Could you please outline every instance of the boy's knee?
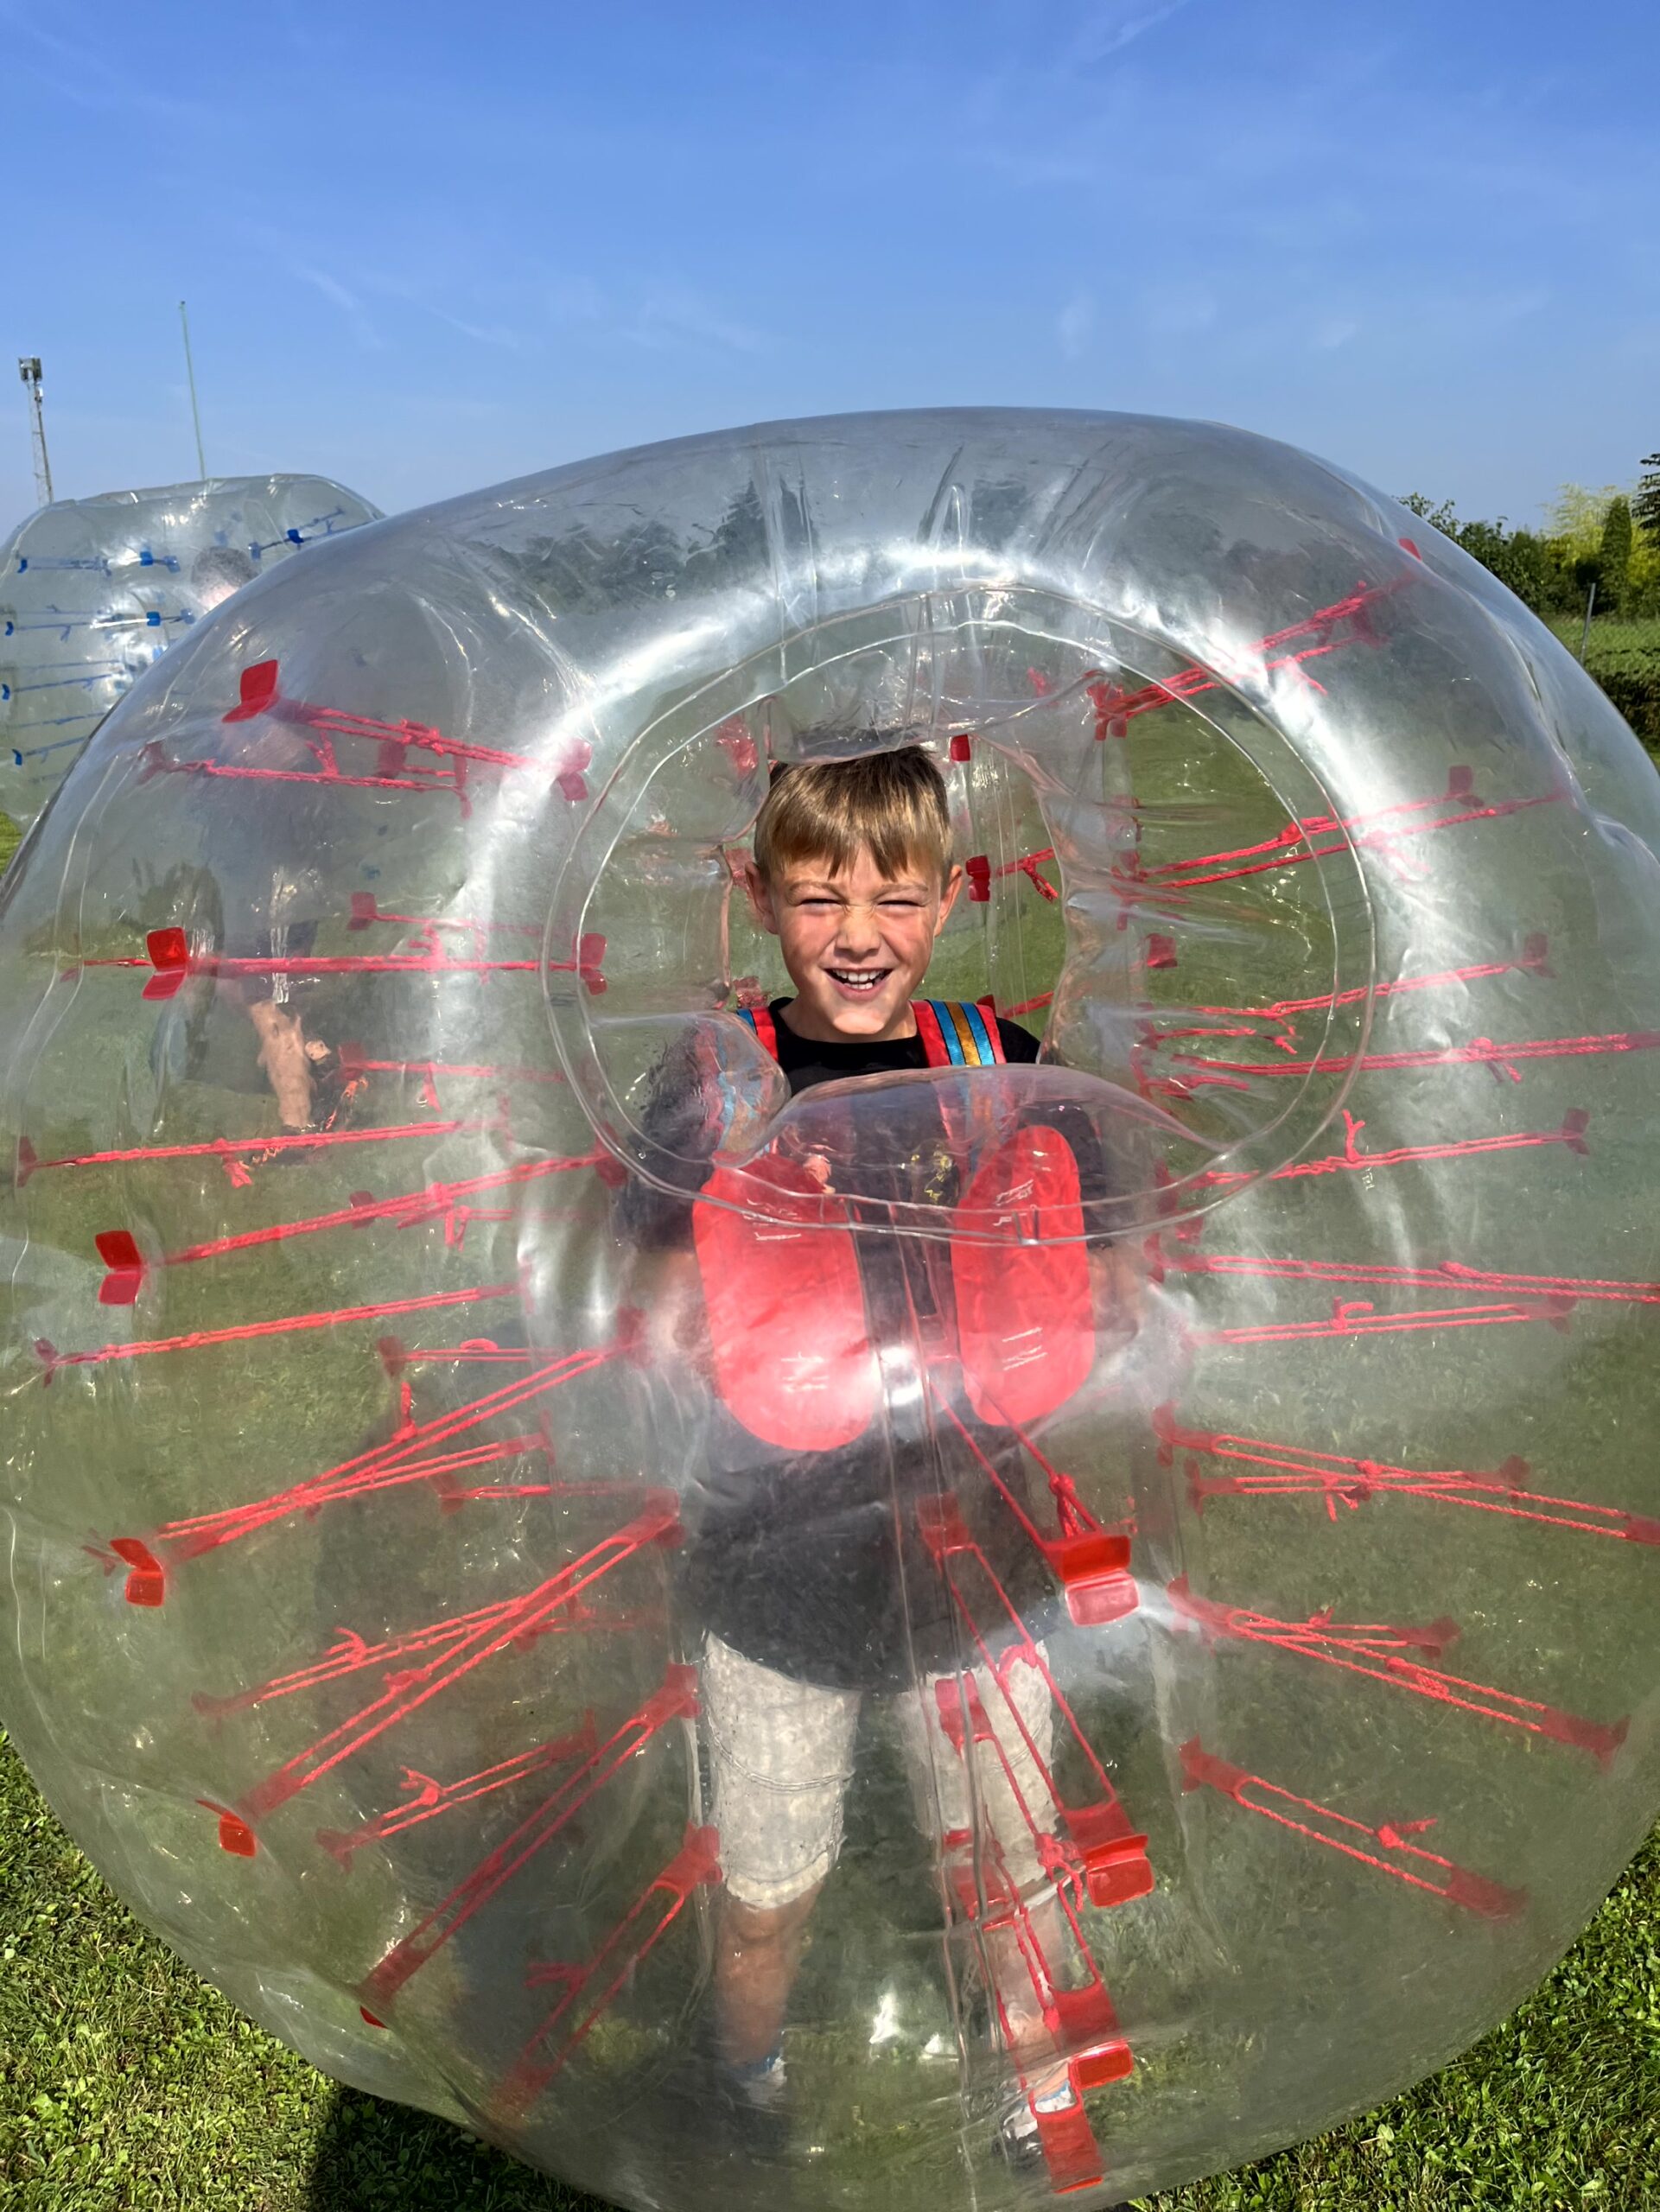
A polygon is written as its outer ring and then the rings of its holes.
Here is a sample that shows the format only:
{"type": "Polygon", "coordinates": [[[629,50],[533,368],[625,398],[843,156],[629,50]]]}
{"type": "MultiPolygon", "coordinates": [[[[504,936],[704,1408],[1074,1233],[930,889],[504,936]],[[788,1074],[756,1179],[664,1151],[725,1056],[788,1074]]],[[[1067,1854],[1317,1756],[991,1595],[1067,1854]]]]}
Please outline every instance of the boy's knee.
{"type": "Polygon", "coordinates": [[[811,1915],[824,1885],[817,1881],[806,1892],[781,1904],[756,1906],[728,1893],[723,1925],[728,1942],[747,1950],[786,1943],[802,1929],[811,1915]]]}

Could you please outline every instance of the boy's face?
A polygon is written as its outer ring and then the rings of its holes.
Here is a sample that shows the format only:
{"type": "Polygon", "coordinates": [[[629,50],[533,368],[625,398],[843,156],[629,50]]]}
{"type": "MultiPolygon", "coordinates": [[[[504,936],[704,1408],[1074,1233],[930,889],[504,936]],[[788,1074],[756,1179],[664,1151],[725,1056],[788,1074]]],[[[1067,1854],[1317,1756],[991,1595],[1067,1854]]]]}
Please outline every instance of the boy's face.
{"type": "Polygon", "coordinates": [[[889,1041],[914,1033],[908,1007],[927,970],[934,944],[956,899],[963,871],[954,867],[944,884],[921,866],[889,879],[880,871],[867,848],[862,849],[853,867],[832,876],[827,861],[792,862],[769,882],[751,862],[745,880],[757,920],[779,939],[783,959],[798,995],[789,1013],[790,1027],[802,1038],[820,1041],[889,1041]]]}

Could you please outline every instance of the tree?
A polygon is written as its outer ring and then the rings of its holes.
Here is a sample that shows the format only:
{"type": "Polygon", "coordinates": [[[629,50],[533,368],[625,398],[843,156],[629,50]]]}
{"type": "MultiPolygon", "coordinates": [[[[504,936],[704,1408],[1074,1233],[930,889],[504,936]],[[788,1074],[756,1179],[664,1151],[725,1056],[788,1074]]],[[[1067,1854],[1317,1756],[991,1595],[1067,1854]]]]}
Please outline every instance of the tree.
{"type": "Polygon", "coordinates": [[[1599,550],[1600,571],[1599,589],[1612,612],[1623,607],[1626,597],[1633,543],[1632,511],[1629,499],[1619,494],[1610,502],[1605,519],[1599,550]]]}
{"type": "Polygon", "coordinates": [[[1644,457],[1641,466],[1643,472],[1631,505],[1633,520],[1640,530],[1660,542],[1660,451],[1644,457]]]}
{"type": "Polygon", "coordinates": [[[1561,485],[1549,512],[1548,536],[1562,547],[1567,563],[1600,556],[1602,533],[1610,505],[1619,494],[1619,487],[1612,485],[1594,489],[1570,482],[1561,485]]]}
{"type": "Polygon", "coordinates": [[[1460,526],[1453,503],[1446,499],[1438,505],[1433,505],[1425,495],[1413,491],[1402,496],[1400,503],[1410,512],[1456,542],[1460,526]]]}
{"type": "Polygon", "coordinates": [[[1571,561],[1565,558],[1557,541],[1525,530],[1510,531],[1503,516],[1495,522],[1484,520],[1460,521],[1451,500],[1434,505],[1422,494],[1410,493],[1401,503],[1479,562],[1536,613],[1546,617],[1567,612],[1583,601],[1587,582],[1576,585],[1571,561]]]}

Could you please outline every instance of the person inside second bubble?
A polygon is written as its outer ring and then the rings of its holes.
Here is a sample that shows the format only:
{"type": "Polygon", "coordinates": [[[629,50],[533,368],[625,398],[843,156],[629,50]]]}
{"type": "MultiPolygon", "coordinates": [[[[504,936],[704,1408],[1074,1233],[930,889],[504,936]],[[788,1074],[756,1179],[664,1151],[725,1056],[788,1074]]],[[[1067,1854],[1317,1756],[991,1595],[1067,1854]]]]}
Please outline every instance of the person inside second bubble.
{"type": "MultiPolygon", "coordinates": [[[[980,1420],[959,1389],[942,1396],[932,1367],[895,1389],[858,1434],[796,1448],[749,1410],[736,1379],[744,1363],[776,1363],[836,1329],[816,1287],[757,1289],[755,1333],[741,1345],[710,1344],[710,1314],[728,1306],[704,1280],[714,1253],[694,1217],[718,1211],[634,1179],[620,1197],[620,1230],[633,1250],[631,1290],[657,1364],[715,1387],[707,1462],[687,1499],[686,1599],[705,1631],[699,1685],[724,1880],[709,2038],[715,2105],[755,2151],[780,2151],[789,2140],[784,2031],[810,1915],[837,1859],[861,1710],[870,1698],[890,1701],[922,1828],[944,1853],[987,1832],[1003,1879],[1031,1905],[1026,1934],[1057,1957],[1065,1946],[1052,1877],[1041,1866],[1032,1809],[1045,1808],[1055,1719],[1042,1642],[1022,1628],[1053,1601],[1053,1584],[1022,1516],[1035,1518],[1021,1452],[1008,1427],[980,1420]],[[953,1494],[983,1569],[1008,1601],[976,1663],[965,1666],[964,1622],[923,1532],[927,1499],[953,1494]],[[976,1707],[981,1724],[953,1746],[941,1715],[976,1707]]],[[[1039,1039],[984,1007],[920,998],[934,950],[962,887],[943,777],[927,750],[901,733],[865,732],[850,754],[775,768],[744,878],[756,919],[777,938],[794,993],[745,1016],[797,1095],[832,1081],[1036,1062],[1039,1039]]],[[[1075,2103],[1076,2085],[1044,2038],[1040,2005],[1013,1924],[987,1932],[987,2009],[1013,2054],[1016,2077],[1000,2131],[1003,2150],[1020,2164],[1037,2158],[1040,2119],[1075,2103]]],[[[939,1238],[881,1233],[858,1237],[855,1332],[877,1349],[937,1341],[952,1298],[939,1238]]],[[[898,1155],[881,1167],[890,1205],[948,1209],[959,1192],[964,1134],[930,1090],[910,1089],[898,1155]]],[[[716,1083],[694,1051],[665,1056],[646,1113],[652,1135],[682,1156],[716,1158],[723,1122],[716,1083]]],[[[1085,1332],[1133,1329],[1135,1283],[1123,1254],[1105,1242],[1090,1250],[1085,1332]]],[[[1107,1171],[1085,1117],[1072,1142],[1085,1195],[1101,1196],[1107,1171]]],[[[884,1209],[867,1175],[848,1215],[874,1224],[884,1209]]],[[[811,1181],[835,1193],[831,1159],[808,1154],[811,1181]]]]}

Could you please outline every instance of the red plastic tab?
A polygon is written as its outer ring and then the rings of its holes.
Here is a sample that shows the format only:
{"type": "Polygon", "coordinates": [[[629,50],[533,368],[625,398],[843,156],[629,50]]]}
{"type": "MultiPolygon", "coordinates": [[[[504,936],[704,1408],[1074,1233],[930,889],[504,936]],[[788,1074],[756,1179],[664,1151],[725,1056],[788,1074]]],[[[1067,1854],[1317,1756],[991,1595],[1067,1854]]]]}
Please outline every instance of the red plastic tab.
{"type": "Polygon", "coordinates": [[[279,662],[274,658],[247,667],[241,672],[239,703],[225,715],[224,721],[228,724],[254,718],[274,704],[278,693],[279,662]]]}
{"type": "Polygon", "coordinates": [[[1134,2069],[1134,2059],[1106,1990],[1097,1979],[1080,1989],[1054,1989],[1051,1999],[1059,2024],[1056,2042],[1069,2062],[1078,2088],[1087,2091],[1127,2077],[1134,2069]]]}
{"type": "Polygon", "coordinates": [[[576,965],[580,979],[591,995],[602,995],[607,988],[605,978],[601,971],[607,947],[606,937],[599,933],[585,933],[578,940],[576,965]]]}
{"type": "Polygon", "coordinates": [[[189,948],[187,933],[181,927],[171,926],[149,932],[146,938],[146,954],[156,972],[143,987],[143,997],[149,1001],[170,999],[178,992],[188,973],[189,948]]]}
{"type": "Polygon", "coordinates": [[[970,734],[966,732],[957,732],[951,735],[949,746],[949,757],[953,763],[966,763],[971,759],[971,745],[970,734]]]}
{"type": "Polygon", "coordinates": [[[1103,2179],[1103,2162],[1081,2104],[1075,2104],[1064,2112],[1035,2113],[1040,2141],[1052,2190],[1057,2194],[1067,2194],[1097,2186],[1103,2179]]]}
{"type": "Polygon", "coordinates": [[[554,778],[556,787],[568,802],[574,804],[582,803],[588,798],[588,786],[583,772],[592,764],[592,747],[588,741],[577,740],[568,747],[563,764],[554,778]]]}
{"type": "Polygon", "coordinates": [[[1103,1908],[1129,1902],[1151,1892],[1155,1878],[1147,1854],[1148,1837],[1133,1830],[1121,1806],[1113,1801],[1062,1809],[1068,1834],[1081,1855],[1091,1903],[1103,1908]]]}
{"type": "Polygon", "coordinates": [[[990,863],[985,855],[970,857],[964,865],[969,888],[969,896],[971,903],[989,903],[990,896],[990,863]]]}
{"type": "MultiPolygon", "coordinates": [[[[219,1813],[218,1836],[219,1847],[226,1854],[251,1858],[257,1856],[258,1847],[257,1840],[251,1827],[233,1812],[223,1809],[219,1813]]],[[[208,1809],[219,1809],[210,1806],[208,1809]]]]}
{"type": "Polygon", "coordinates": [[[917,1510],[919,1529],[926,1551],[937,1564],[951,1553],[972,1549],[972,1541],[957,1499],[953,1493],[940,1497],[922,1498],[917,1510]]]}
{"type": "Polygon", "coordinates": [[[1070,1617],[1079,1626],[1105,1626],[1135,1611],[1138,1602],[1137,1584],[1129,1570],[1130,1539],[1097,1529],[1087,1529],[1056,1539],[1045,1539],[1040,1546],[1050,1568],[1064,1591],[1070,1617]]]}
{"type": "Polygon", "coordinates": [[[693,1211],[694,1243],[701,1271],[716,1386],[729,1409],[751,1434],[781,1449],[825,1452],[850,1443],[863,1433],[875,1408],[879,1387],[875,1359],[868,1340],[859,1264],[844,1208],[798,1163],[767,1156],[740,1176],[718,1167],[693,1211]],[[745,1209],[754,1203],[757,1181],[772,1195],[774,1219],[759,1220],[745,1209]]]}
{"type": "Polygon", "coordinates": [[[130,1568],[124,1590],[124,1601],[136,1606],[152,1608],[162,1606],[165,1599],[165,1573],[161,1563],[141,1541],[130,1538],[111,1539],[109,1548],[130,1568]]]}
{"type": "Polygon", "coordinates": [[[132,1234],[126,1230],[98,1233],[94,1240],[97,1251],[109,1271],[99,1288],[99,1303],[108,1306],[130,1306],[136,1301],[143,1283],[145,1269],[142,1253],[132,1234]]]}
{"type": "Polygon", "coordinates": [[[1094,1365],[1095,1339],[1089,1268],[1084,1249],[1077,1165],[1068,1144],[1054,1129],[1040,1124],[1022,1128],[992,1155],[971,1179],[958,1207],[951,1255],[964,1389],[976,1414],[991,1426],[1021,1426],[1052,1413],[1078,1389],[1094,1365]]]}

